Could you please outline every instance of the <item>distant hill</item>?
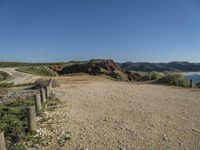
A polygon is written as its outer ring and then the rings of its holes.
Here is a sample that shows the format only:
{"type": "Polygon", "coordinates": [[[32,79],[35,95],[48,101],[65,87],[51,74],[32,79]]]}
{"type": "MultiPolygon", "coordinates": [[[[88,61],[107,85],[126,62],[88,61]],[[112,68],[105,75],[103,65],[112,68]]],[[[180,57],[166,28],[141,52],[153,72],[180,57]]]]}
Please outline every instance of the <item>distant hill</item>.
{"type": "Polygon", "coordinates": [[[145,71],[143,72],[158,71],[160,72],[165,71],[196,71],[200,71],[200,63],[196,63],[182,62],[178,62],[162,63],[156,63],[140,62],[135,63],[131,62],[126,62],[124,63],[118,63],[118,64],[123,70],[134,71],[145,71]]]}
{"type": "Polygon", "coordinates": [[[140,71],[147,72],[156,71],[160,72],[167,71],[200,71],[200,63],[179,62],[177,61],[176,61],[168,63],[153,63],[143,62],[139,62],[133,63],[135,62],[116,63],[112,60],[108,61],[101,59],[98,60],[82,61],[57,62],[53,63],[34,63],[14,62],[0,62],[0,67],[16,67],[35,66],[51,66],[49,67],[53,70],[57,70],[53,67],[60,66],[61,68],[66,67],[64,73],[78,72],[78,71],[83,72],[88,72],[87,68],[91,68],[90,64],[96,64],[98,67],[99,65],[101,69],[106,69],[101,65],[105,65],[110,66],[108,65],[114,66],[118,65],[120,68],[126,71],[140,71]],[[75,72],[75,67],[78,70],[76,71],[75,72]],[[87,70],[83,70],[84,67],[87,70]],[[70,66],[72,67],[70,68],[67,68],[70,66]],[[73,66],[70,65],[75,65],[73,66]]]}
{"type": "Polygon", "coordinates": [[[33,63],[19,62],[0,62],[0,67],[2,68],[9,67],[7,68],[11,67],[16,68],[14,67],[18,67],[33,66],[41,66],[56,65],[65,65],[65,63],[63,62],[49,63],[33,63]]]}

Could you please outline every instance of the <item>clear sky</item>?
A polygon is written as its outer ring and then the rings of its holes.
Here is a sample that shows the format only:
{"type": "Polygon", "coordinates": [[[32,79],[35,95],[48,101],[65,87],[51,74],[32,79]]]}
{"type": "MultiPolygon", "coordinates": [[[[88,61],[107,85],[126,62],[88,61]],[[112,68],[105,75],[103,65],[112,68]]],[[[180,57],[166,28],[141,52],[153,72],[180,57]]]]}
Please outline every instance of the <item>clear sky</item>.
{"type": "Polygon", "coordinates": [[[57,61],[80,60],[86,60],[94,58],[112,58],[119,62],[130,61],[141,61],[158,62],[181,61],[200,62],[200,0],[0,0],[0,61],[19,61],[38,62],[57,61]]]}

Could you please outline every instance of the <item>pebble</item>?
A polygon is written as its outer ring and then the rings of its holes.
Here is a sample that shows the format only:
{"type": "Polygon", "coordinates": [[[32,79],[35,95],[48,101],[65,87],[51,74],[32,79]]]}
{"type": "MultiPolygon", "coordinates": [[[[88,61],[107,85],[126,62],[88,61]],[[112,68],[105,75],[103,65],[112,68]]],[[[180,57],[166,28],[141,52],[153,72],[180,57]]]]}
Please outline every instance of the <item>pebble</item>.
{"type": "Polygon", "coordinates": [[[124,145],[120,146],[119,150],[120,149],[121,150],[126,150],[125,146],[124,145]]]}
{"type": "Polygon", "coordinates": [[[162,139],[165,141],[169,140],[168,139],[166,135],[164,134],[162,139]]]}
{"type": "Polygon", "coordinates": [[[90,150],[87,148],[81,148],[83,149],[79,149],[82,150],[90,150]]]}
{"type": "Polygon", "coordinates": [[[38,92],[37,90],[33,90],[21,89],[17,89],[13,90],[13,89],[11,90],[6,94],[4,96],[0,97],[0,103],[3,102],[14,100],[20,99],[24,99],[28,97],[30,97],[34,95],[38,92]]]}

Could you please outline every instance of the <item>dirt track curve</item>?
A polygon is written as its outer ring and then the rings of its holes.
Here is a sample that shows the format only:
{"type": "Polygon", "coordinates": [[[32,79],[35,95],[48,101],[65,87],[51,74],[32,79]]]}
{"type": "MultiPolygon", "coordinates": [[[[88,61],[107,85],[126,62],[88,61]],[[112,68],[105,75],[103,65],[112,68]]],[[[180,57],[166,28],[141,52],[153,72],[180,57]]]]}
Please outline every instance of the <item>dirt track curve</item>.
{"type": "Polygon", "coordinates": [[[8,81],[7,79],[7,82],[14,82],[14,84],[20,84],[29,82],[37,78],[38,78],[40,77],[29,74],[16,71],[16,68],[0,68],[0,72],[1,71],[8,73],[11,77],[8,81]]]}

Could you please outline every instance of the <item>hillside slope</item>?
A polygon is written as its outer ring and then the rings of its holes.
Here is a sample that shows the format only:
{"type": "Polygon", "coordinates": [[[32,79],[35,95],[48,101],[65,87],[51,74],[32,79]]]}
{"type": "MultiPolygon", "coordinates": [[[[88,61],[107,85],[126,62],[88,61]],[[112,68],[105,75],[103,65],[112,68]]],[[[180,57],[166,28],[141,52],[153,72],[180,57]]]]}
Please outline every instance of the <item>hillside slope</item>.
{"type": "Polygon", "coordinates": [[[155,63],[139,62],[135,63],[131,62],[127,62],[123,63],[118,63],[119,67],[120,65],[122,69],[132,71],[142,71],[146,72],[155,71],[161,71],[159,72],[166,71],[200,71],[200,63],[196,63],[182,62],[178,62],[162,63],[155,63]]]}
{"type": "Polygon", "coordinates": [[[96,59],[98,60],[90,60],[89,62],[73,64],[74,65],[68,65],[64,67],[60,73],[62,75],[70,74],[85,73],[92,75],[106,75],[115,79],[120,80],[127,80],[127,74],[123,72],[119,66],[112,60],[96,59]]]}

